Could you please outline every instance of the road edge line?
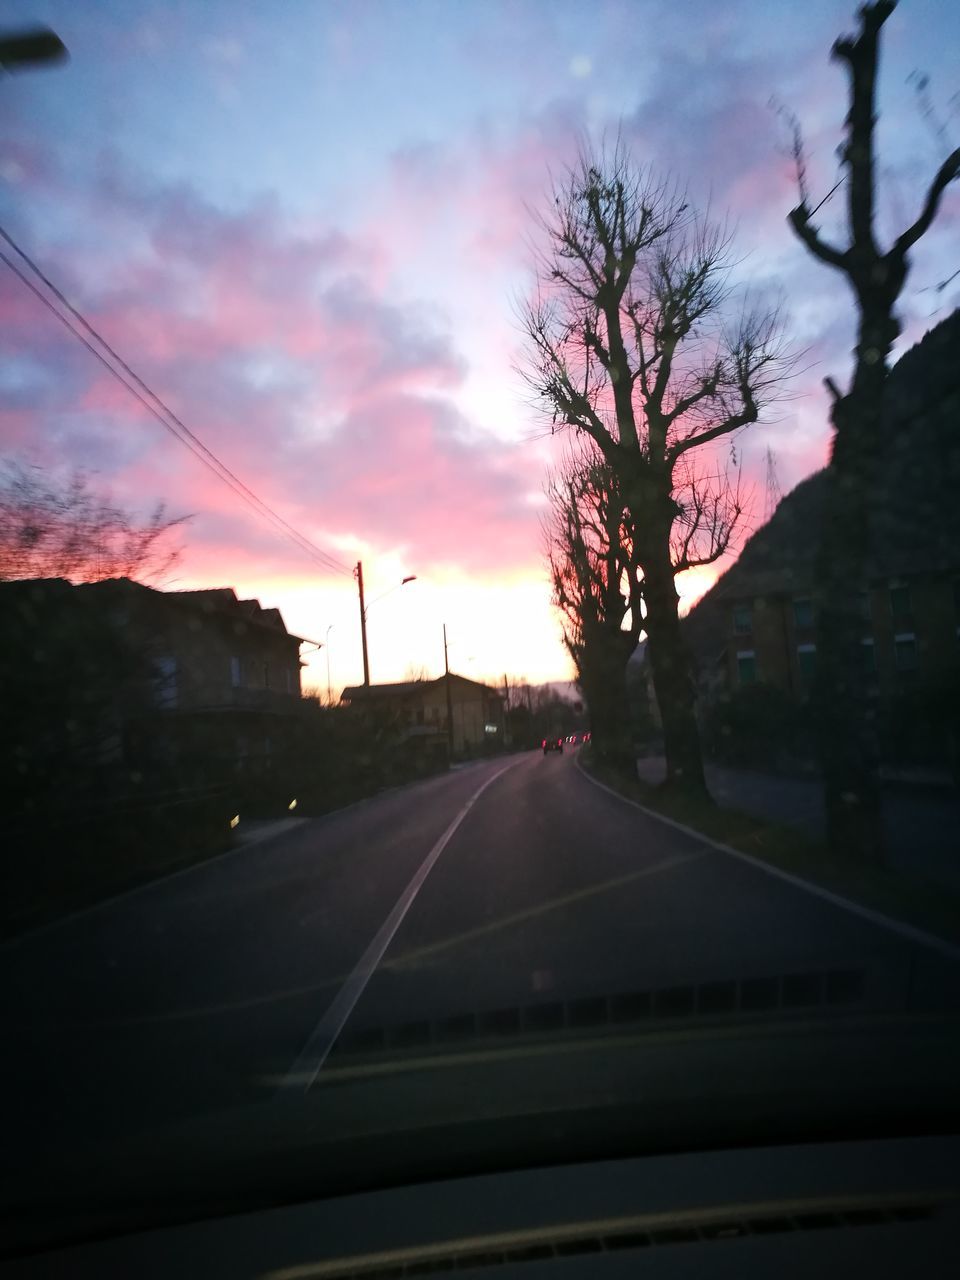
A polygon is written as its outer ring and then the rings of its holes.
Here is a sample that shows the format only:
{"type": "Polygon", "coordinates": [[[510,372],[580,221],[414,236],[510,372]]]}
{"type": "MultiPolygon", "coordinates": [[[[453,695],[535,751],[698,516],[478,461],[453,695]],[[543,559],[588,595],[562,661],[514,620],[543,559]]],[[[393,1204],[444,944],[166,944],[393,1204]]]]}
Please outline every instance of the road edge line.
{"type": "Polygon", "coordinates": [[[902,937],[936,951],[954,961],[960,961],[960,947],[938,936],[847,898],[790,872],[785,871],[704,834],[624,795],[592,776],[577,757],[576,768],[591,784],[622,802],[635,808],[647,816],[685,834],[718,851],[865,919],[902,937]]]}
{"type": "Polygon", "coordinates": [[[275,1100],[285,1096],[294,1085],[304,1094],[312,1088],[335,1042],[360,998],[433,867],[471,809],[487,789],[508,771],[522,762],[522,757],[499,769],[472,794],[428,852],[336,995],[315,1026],[308,1040],[286,1073],[275,1095],[275,1100]]]}

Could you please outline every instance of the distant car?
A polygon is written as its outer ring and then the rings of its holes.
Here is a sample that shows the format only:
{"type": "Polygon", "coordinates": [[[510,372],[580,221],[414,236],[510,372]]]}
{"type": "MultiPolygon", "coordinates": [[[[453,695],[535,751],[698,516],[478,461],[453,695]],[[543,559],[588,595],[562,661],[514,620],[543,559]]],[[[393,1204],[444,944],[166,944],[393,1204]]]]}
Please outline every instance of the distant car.
{"type": "Polygon", "coordinates": [[[546,737],[542,739],[542,748],[544,755],[551,751],[555,751],[562,754],[563,750],[563,739],[559,737],[546,737]]]}

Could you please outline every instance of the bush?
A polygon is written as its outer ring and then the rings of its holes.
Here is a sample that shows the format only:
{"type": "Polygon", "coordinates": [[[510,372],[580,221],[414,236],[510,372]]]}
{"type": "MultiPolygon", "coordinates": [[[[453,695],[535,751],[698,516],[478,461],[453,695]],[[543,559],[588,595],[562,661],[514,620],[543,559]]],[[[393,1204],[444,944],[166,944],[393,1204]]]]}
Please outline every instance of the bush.
{"type": "Polygon", "coordinates": [[[741,688],[710,707],[704,715],[704,744],[707,754],[721,762],[737,767],[759,768],[775,771],[789,771],[814,756],[808,709],[785,691],[774,686],[759,683],[741,688]]]}

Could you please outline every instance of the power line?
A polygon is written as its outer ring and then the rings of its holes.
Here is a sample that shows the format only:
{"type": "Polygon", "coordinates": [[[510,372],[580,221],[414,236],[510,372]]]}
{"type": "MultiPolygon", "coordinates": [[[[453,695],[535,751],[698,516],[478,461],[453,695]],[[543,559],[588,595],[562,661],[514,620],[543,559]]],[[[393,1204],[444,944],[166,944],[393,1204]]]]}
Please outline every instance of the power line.
{"type": "Polygon", "coordinates": [[[142,387],[154,404],[150,402],[125,380],[114,366],[87,340],[18,267],[0,250],[0,258],[34,294],[99,361],[117,381],[147,409],[174,438],[184,445],[219,479],[259,515],[273,524],[275,528],[293,541],[299,548],[324,567],[346,575],[351,572],[333,557],[312,543],[243,483],[186,425],[169,407],[129,366],[95,328],[45,275],[1,226],[0,234],[16,251],[34,272],[136,384],[142,387]]]}
{"type": "Polygon", "coordinates": [[[352,571],[299,532],[255,493],[226,466],[123,359],[110,344],[15,241],[1,225],[0,234],[57,299],[110,356],[135,385],[131,385],[105,357],[70,321],[18,266],[0,249],[0,259],[91,353],[131,395],[135,397],[170,434],[193,453],[209,470],[259,515],[273,524],[275,528],[293,541],[298,547],[325,568],[350,576],[352,571]]]}

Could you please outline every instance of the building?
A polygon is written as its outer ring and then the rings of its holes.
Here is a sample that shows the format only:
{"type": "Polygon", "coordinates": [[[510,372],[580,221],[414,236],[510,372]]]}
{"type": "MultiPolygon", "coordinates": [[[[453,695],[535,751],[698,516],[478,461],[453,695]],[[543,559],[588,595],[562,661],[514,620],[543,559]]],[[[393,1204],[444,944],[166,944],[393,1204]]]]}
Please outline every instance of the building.
{"type": "Polygon", "coordinates": [[[11,669],[19,669],[34,698],[51,701],[51,715],[77,724],[77,715],[61,711],[74,698],[89,709],[83,718],[86,741],[76,746],[103,764],[122,761],[154,776],[157,771],[195,773],[212,782],[262,769],[275,752],[286,722],[300,709],[300,637],[289,634],[277,609],[265,609],[255,600],[240,600],[232,589],[166,592],[123,578],[76,586],[60,578],[0,583],[0,609],[4,609],[3,662],[11,669]]]}
{"type": "MultiPolygon", "coordinates": [[[[943,572],[920,569],[873,579],[857,592],[862,620],[861,642],[864,670],[876,696],[887,699],[922,687],[943,688],[956,677],[960,648],[960,558],[957,567],[943,572]]],[[[816,667],[817,596],[814,588],[744,579],[729,585],[722,598],[726,637],[719,656],[724,666],[725,688],[732,689],[761,682],[777,687],[802,700],[809,696],[816,667]]]]}
{"type": "Polygon", "coordinates": [[[452,753],[458,757],[477,755],[499,750],[503,747],[505,725],[503,699],[498,690],[479,682],[451,673],[436,679],[356,686],[344,689],[340,704],[383,719],[404,741],[417,742],[424,751],[434,751],[447,747],[451,737],[448,725],[447,681],[452,715],[452,753]]]}
{"type": "Polygon", "coordinates": [[[171,705],[183,710],[211,709],[287,713],[301,696],[299,648],[304,639],[288,632],[278,608],[263,608],[256,599],[240,600],[230,587],[206,590],[153,593],[163,597],[163,604],[156,614],[168,651],[160,657],[169,671],[171,705]]]}
{"type": "MultiPolygon", "coordinates": [[[[887,412],[877,447],[880,460],[879,484],[871,502],[870,557],[864,581],[849,584],[862,616],[862,662],[875,698],[885,755],[956,760],[957,750],[956,701],[960,676],[960,313],[955,313],[903,356],[890,374],[887,412]]],[[[809,696],[817,664],[817,622],[816,557],[824,506],[834,474],[828,468],[806,479],[782,500],[772,518],[746,543],[739,558],[690,613],[684,624],[685,638],[696,659],[702,703],[708,704],[754,684],[777,689],[802,704],[809,696]]]]}

